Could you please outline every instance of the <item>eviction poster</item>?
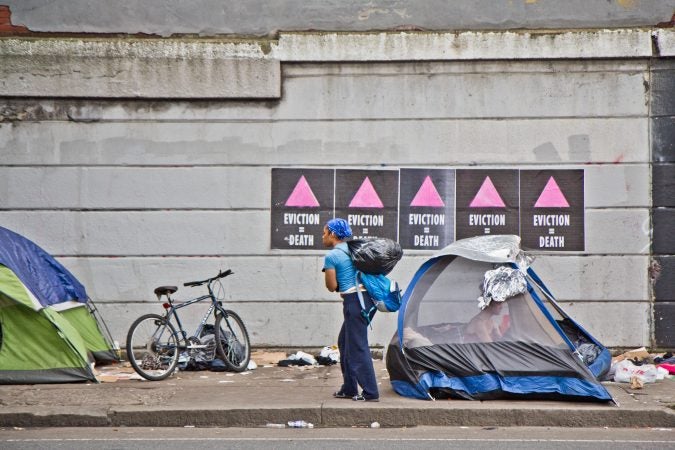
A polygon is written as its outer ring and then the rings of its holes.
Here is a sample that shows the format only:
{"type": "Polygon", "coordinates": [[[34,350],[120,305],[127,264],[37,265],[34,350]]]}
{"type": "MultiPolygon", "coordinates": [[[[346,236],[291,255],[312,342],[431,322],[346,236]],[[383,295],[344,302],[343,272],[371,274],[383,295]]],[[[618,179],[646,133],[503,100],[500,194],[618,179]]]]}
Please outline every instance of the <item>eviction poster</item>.
{"type": "Polygon", "coordinates": [[[348,221],[355,238],[374,237],[385,237],[398,241],[398,188],[399,174],[398,170],[336,170],[335,189],[335,217],[340,217],[348,221]]]}
{"type": "Polygon", "coordinates": [[[481,235],[508,234],[519,234],[519,183],[518,170],[499,169],[489,170],[469,170],[457,169],[456,174],[457,179],[456,186],[456,240],[481,235]]]}
{"type": "Polygon", "coordinates": [[[558,251],[585,251],[584,218],[585,213],[584,196],[584,172],[582,168],[578,170],[520,170],[521,186],[521,243],[523,247],[531,249],[558,251]]]}
{"type": "Polygon", "coordinates": [[[391,170],[272,168],[271,177],[271,249],[324,250],[321,237],[324,223],[335,217],[341,217],[349,222],[355,237],[386,237],[398,241],[405,250],[438,250],[458,239],[482,235],[507,234],[520,235],[523,248],[551,251],[585,251],[584,169],[558,170],[407,168],[391,170]]]}
{"type": "Polygon", "coordinates": [[[322,241],[323,225],[333,217],[334,185],[334,169],[281,169],[273,168],[272,172],[271,213],[271,248],[282,249],[324,249],[322,241]]]}
{"type": "Polygon", "coordinates": [[[399,242],[403,249],[417,249],[426,250],[443,248],[454,241],[455,177],[455,169],[400,169],[400,206],[399,229],[399,242]]]}

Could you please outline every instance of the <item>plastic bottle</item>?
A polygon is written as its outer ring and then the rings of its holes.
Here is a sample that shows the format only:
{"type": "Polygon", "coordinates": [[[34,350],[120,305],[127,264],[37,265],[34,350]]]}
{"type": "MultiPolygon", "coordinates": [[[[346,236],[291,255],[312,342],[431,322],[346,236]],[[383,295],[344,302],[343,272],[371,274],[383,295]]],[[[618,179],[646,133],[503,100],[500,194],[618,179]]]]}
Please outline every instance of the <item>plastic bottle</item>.
{"type": "Polygon", "coordinates": [[[303,420],[299,420],[297,421],[289,421],[288,423],[288,427],[291,428],[313,428],[313,424],[311,423],[307,423],[307,422],[303,420]]]}

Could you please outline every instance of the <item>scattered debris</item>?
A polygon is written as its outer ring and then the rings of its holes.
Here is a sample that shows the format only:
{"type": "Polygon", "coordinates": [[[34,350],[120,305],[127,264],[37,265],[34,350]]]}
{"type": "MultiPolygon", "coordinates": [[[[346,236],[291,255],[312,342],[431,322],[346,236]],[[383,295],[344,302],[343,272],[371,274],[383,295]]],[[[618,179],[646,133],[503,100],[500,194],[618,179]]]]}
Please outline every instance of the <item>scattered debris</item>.
{"type": "Polygon", "coordinates": [[[289,355],[287,358],[278,362],[278,365],[282,367],[295,366],[311,366],[318,365],[317,360],[311,355],[302,351],[298,351],[297,353],[289,355]]]}
{"type": "Polygon", "coordinates": [[[289,421],[288,423],[288,427],[291,428],[312,428],[315,426],[311,423],[309,423],[303,420],[298,420],[294,421],[289,421]]]}
{"type": "Polygon", "coordinates": [[[672,353],[658,354],[650,354],[645,347],[640,347],[626,352],[613,358],[611,367],[609,372],[609,376],[613,381],[623,383],[630,383],[630,389],[642,389],[646,383],[653,383],[670,376],[669,364],[672,358],[675,363],[672,353]]]}

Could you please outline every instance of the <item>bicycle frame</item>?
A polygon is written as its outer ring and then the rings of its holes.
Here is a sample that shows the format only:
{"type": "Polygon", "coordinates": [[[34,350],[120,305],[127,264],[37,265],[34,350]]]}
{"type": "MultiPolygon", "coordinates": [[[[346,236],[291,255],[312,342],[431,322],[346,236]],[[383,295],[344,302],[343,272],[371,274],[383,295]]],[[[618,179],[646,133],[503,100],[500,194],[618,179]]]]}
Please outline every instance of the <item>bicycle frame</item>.
{"type": "MultiPolygon", "coordinates": [[[[178,327],[177,333],[182,335],[181,339],[187,343],[188,335],[184,328],[177,311],[182,308],[201,302],[207,299],[211,299],[211,304],[201,320],[194,333],[190,337],[198,338],[212,313],[214,312],[214,309],[218,310],[221,314],[225,314],[221,304],[215,297],[211,286],[212,282],[207,283],[209,293],[201,296],[176,305],[174,305],[173,301],[168,294],[166,295],[169,307],[166,309],[166,303],[164,304],[166,311],[166,320],[170,321],[173,316],[178,327]]],[[[194,348],[207,347],[205,346],[186,345],[186,348],[194,348]]]]}

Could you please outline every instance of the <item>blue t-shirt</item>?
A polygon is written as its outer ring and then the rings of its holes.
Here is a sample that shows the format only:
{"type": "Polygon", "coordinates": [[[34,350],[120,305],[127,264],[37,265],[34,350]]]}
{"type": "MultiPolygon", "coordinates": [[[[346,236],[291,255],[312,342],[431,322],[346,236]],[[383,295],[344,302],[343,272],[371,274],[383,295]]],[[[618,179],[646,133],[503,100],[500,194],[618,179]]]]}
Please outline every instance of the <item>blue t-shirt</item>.
{"type": "Polygon", "coordinates": [[[338,288],[340,292],[344,292],[351,288],[356,286],[355,280],[356,270],[349,254],[348,255],[349,249],[347,244],[343,242],[338,244],[331,250],[327,253],[324,259],[324,269],[334,269],[336,272],[336,277],[338,284],[338,288]]]}

